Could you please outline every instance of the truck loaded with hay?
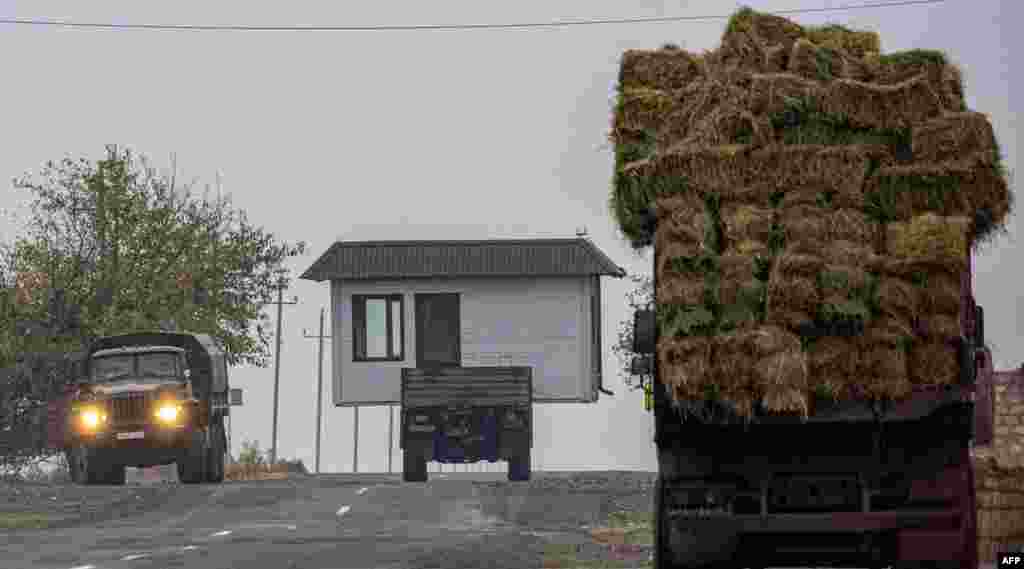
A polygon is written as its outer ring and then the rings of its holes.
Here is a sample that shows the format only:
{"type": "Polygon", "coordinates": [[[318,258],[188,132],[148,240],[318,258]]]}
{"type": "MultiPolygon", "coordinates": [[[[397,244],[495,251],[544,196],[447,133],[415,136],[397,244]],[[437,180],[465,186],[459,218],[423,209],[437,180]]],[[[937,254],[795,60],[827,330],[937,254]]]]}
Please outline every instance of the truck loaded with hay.
{"type": "Polygon", "coordinates": [[[637,312],[634,352],[650,354],[659,467],[655,567],[755,566],[828,564],[855,567],[936,562],[955,567],[976,567],[977,548],[971,440],[983,445],[991,435],[991,356],[984,341],[982,314],[972,295],[971,251],[1003,228],[1012,201],[993,130],[986,116],[966,109],[960,73],[939,51],[881,54],[877,34],[836,27],[805,28],[783,18],[743,9],[731,18],[719,48],[697,56],[672,46],[650,51],[627,51],[622,60],[612,134],[616,155],[611,207],[621,229],[637,250],[653,245],[655,311],[637,312]]]}

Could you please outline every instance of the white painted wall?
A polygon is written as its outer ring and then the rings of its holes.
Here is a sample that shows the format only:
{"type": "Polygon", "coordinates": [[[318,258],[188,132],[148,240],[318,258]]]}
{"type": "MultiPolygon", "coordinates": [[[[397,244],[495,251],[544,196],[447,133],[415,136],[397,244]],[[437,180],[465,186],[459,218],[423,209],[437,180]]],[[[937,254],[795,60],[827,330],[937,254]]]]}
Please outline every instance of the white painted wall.
{"type": "Polygon", "coordinates": [[[590,299],[593,287],[589,278],[578,277],[525,278],[429,279],[378,281],[335,281],[331,283],[332,321],[332,343],[332,370],[341,370],[341,376],[333,372],[333,398],[336,406],[399,403],[401,368],[415,366],[416,343],[415,330],[415,293],[460,293],[460,304],[462,366],[484,366],[525,365],[534,367],[534,399],[538,402],[595,402],[597,374],[593,368],[590,299]],[[404,294],[405,360],[393,362],[352,362],[352,296],[359,294],[404,294]]]}

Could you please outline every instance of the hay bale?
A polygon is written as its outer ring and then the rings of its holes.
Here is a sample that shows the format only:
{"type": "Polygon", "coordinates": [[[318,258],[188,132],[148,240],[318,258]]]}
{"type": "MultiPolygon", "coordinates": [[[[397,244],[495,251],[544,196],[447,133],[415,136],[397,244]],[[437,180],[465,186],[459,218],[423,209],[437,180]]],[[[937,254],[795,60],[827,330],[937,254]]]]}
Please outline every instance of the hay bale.
{"type": "Polygon", "coordinates": [[[807,418],[809,414],[809,399],[806,391],[800,389],[787,387],[770,387],[765,390],[765,394],[762,400],[762,405],[768,412],[775,413],[798,413],[802,418],[807,418]]]}
{"type": "Polygon", "coordinates": [[[911,380],[915,385],[952,385],[958,381],[959,373],[959,366],[956,348],[940,341],[917,342],[910,350],[910,362],[909,369],[911,380]]]}
{"type": "Polygon", "coordinates": [[[668,273],[659,274],[658,286],[656,292],[656,298],[658,303],[672,304],[692,306],[703,305],[708,286],[704,275],[676,275],[668,273]]]}
{"type": "Polygon", "coordinates": [[[620,64],[619,84],[621,88],[644,88],[664,90],[668,91],[682,89],[704,74],[701,56],[689,53],[683,50],[663,49],[659,50],[627,50],[623,56],[620,64]]]}
{"type": "Polygon", "coordinates": [[[774,219],[774,210],[754,205],[733,203],[726,203],[721,206],[720,217],[727,246],[733,248],[738,252],[747,253],[760,252],[766,249],[770,238],[774,219]]]}
{"type": "Polygon", "coordinates": [[[933,50],[910,50],[881,55],[877,54],[870,55],[865,59],[871,70],[873,82],[883,85],[895,85],[917,78],[927,81],[939,96],[944,109],[955,112],[965,110],[962,75],[957,67],[949,63],[947,57],[941,52],[933,50]]]}
{"type": "Polygon", "coordinates": [[[758,149],[741,146],[732,146],[705,148],[677,147],[661,152],[651,160],[639,161],[625,169],[633,176],[685,176],[691,189],[701,195],[716,194],[725,202],[740,202],[756,204],[768,204],[775,192],[812,189],[816,193],[826,189],[836,192],[834,196],[855,196],[860,194],[869,161],[861,147],[801,146],[777,145],[758,149]]]}
{"type": "Polygon", "coordinates": [[[951,273],[944,271],[933,270],[927,274],[926,281],[920,288],[921,309],[923,313],[942,314],[959,314],[963,300],[962,279],[962,274],[951,273]]]}
{"type": "Polygon", "coordinates": [[[860,362],[860,351],[857,343],[853,338],[833,337],[824,337],[818,339],[808,347],[808,384],[811,389],[823,387],[840,399],[848,395],[849,387],[858,379],[858,372],[861,367],[860,362]]]}
{"type": "Polygon", "coordinates": [[[873,240],[878,229],[875,225],[871,223],[868,217],[864,212],[850,208],[842,208],[830,213],[829,220],[828,237],[829,241],[841,241],[853,243],[870,244],[873,240]]]}
{"type": "Polygon", "coordinates": [[[788,65],[789,55],[785,46],[781,45],[768,46],[764,47],[764,62],[763,73],[781,73],[785,71],[788,65]]]}
{"type": "Polygon", "coordinates": [[[906,352],[894,341],[885,338],[869,337],[860,341],[860,365],[858,386],[863,388],[865,393],[872,397],[896,400],[904,398],[911,393],[913,386],[910,379],[906,352]]]}
{"type": "Polygon", "coordinates": [[[772,73],[770,74],[753,74],[746,101],[747,107],[754,115],[765,116],[776,115],[786,110],[786,100],[808,100],[816,93],[818,88],[815,82],[787,73],[772,73]]]}
{"type": "Polygon", "coordinates": [[[874,254],[871,242],[858,242],[842,240],[834,240],[819,248],[818,253],[827,264],[848,266],[866,270],[877,256],[874,254]]]}
{"type": "Polygon", "coordinates": [[[868,282],[868,272],[862,267],[847,265],[829,264],[818,274],[818,282],[823,298],[827,301],[833,298],[849,298],[857,291],[864,290],[868,282]]]}
{"type": "MultiPolygon", "coordinates": [[[[691,140],[700,140],[707,137],[707,133],[701,134],[697,131],[701,128],[714,128],[714,123],[708,125],[705,121],[714,115],[720,121],[727,123],[730,116],[727,109],[734,109],[732,116],[736,119],[742,119],[747,109],[745,102],[747,96],[745,88],[731,80],[729,74],[717,70],[695,81],[676,95],[678,102],[666,117],[656,133],[656,139],[659,146],[667,149],[679,145],[692,146],[691,140]]],[[[759,128],[763,121],[753,114],[755,120],[750,128],[759,128]]],[[[743,124],[735,119],[732,125],[739,129],[743,124]]]]}
{"type": "Polygon", "coordinates": [[[794,42],[792,46],[788,63],[787,71],[793,74],[807,79],[816,80],[824,80],[831,79],[831,76],[824,76],[819,60],[818,47],[809,40],[801,38],[794,42]]]}
{"type": "Polygon", "coordinates": [[[806,28],[804,37],[820,46],[833,48],[848,53],[854,58],[860,59],[872,54],[878,54],[880,50],[880,37],[876,32],[852,30],[839,25],[831,24],[825,26],[806,28]]]}
{"type": "Polygon", "coordinates": [[[795,205],[783,208],[780,214],[779,223],[783,229],[787,247],[800,247],[804,250],[816,250],[828,242],[829,213],[827,209],[811,205],[795,205]]]}
{"type": "Polygon", "coordinates": [[[920,164],[882,168],[865,185],[865,194],[882,196],[891,203],[889,207],[891,216],[894,220],[905,221],[917,215],[930,212],[945,216],[972,216],[978,209],[989,208],[993,213],[993,224],[999,227],[1003,224],[1010,208],[1011,198],[1007,182],[994,164],[992,156],[983,153],[966,157],[958,161],[939,164],[920,164]]]}
{"type": "Polygon", "coordinates": [[[666,274],[673,271],[676,264],[674,260],[679,258],[692,259],[700,256],[703,252],[699,243],[687,240],[681,240],[670,238],[666,238],[667,231],[663,232],[656,232],[655,248],[656,262],[656,266],[659,274],[666,274]]]}
{"type": "Polygon", "coordinates": [[[961,331],[959,314],[954,314],[928,313],[918,318],[918,332],[922,337],[937,341],[946,341],[952,338],[956,338],[960,337],[961,331]]]}
{"type": "Polygon", "coordinates": [[[658,218],[656,233],[656,243],[680,242],[697,248],[698,254],[713,253],[714,224],[704,203],[700,198],[692,194],[684,194],[656,200],[656,214],[658,218]]]}
{"type": "Polygon", "coordinates": [[[908,222],[896,222],[887,224],[886,229],[887,233],[886,242],[889,254],[895,257],[908,258],[932,262],[951,267],[966,265],[967,243],[967,236],[971,220],[965,217],[941,217],[934,214],[924,214],[913,218],[908,222]]]}
{"type": "Polygon", "coordinates": [[[733,305],[741,302],[741,290],[758,287],[758,282],[754,275],[755,269],[755,263],[753,258],[743,255],[734,255],[726,254],[718,257],[719,275],[719,301],[724,305],[733,305]]]}
{"type": "Polygon", "coordinates": [[[682,142],[687,145],[703,147],[728,145],[733,144],[751,144],[755,146],[764,146],[770,144],[772,140],[772,129],[771,124],[767,117],[758,117],[741,107],[733,104],[722,104],[698,121],[690,130],[682,142]]]}
{"type": "Polygon", "coordinates": [[[803,260],[815,259],[813,266],[819,269],[823,266],[820,259],[790,254],[783,254],[772,269],[767,292],[766,323],[794,329],[804,322],[812,321],[822,298],[816,283],[817,271],[811,272],[811,267],[799,265],[793,261],[793,257],[799,257],[803,260]],[[788,266],[782,259],[788,259],[788,266]]]}
{"type": "Polygon", "coordinates": [[[710,378],[710,371],[712,351],[711,338],[701,337],[660,339],[658,345],[659,369],[672,397],[677,401],[699,399],[710,378]]]}
{"type": "Polygon", "coordinates": [[[912,148],[914,159],[921,162],[934,163],[958,160],[965,156],[987,152],[992,153],[998,149],[993,128],[986,114],[974,112],[958,112],[946,114],[916,126],[913,133],[912,148]]]}
{"type": "Polygon", "coordinates": [[[892,86],[871,84],[845,79],[839,79],[828,84],[823,89],[819,100],[820,110],[827,114],[845,117],[853,127],[881,129],[905,128],[940,115],[944,110],[941,100],[924,77],[919,77],[892,86]]]}
{"type": "Polygon", "coordinates": [[[619,101],[613,119],[613,140],[618,143],[626,141],[622,133],[629,131],[643,131],[648,130],[657,131],[678,103],[669,92],[645,87],[624,88],[619,95],[619,101]]]}
{"type": "Polygon", "coordinates": [[[887,316],[896,317],[909,322],[913,321],[920,313],[921,297],[919,289],[911,282],[894,276],[884,275],[878,280],[878,306],[881,313],[887,316]]]}

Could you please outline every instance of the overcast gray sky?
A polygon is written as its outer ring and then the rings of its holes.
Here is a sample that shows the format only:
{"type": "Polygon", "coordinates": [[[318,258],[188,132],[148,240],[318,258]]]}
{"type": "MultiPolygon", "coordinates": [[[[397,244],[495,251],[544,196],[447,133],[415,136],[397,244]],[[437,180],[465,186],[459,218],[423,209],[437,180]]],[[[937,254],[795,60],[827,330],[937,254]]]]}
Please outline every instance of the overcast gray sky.
{"type": "MultiPolygon", "coordinates": [[[[5,54],[4,120],[0,134],[0,177],[5,180],[67,153],[101,159],[106,143],[128,145],[165,165],[175,152],[181,172],[212,184],[219,168],[226,190],[253,221],[289,241],[308,240],[312,251],[290,265],[299,274],[335,240],[532,237],[571,237],[578,226],[586,226],[594,242],[629,272],[648,271],[649,259],[635,255],[618,236],[606,207],[613,160],[606,140],[619,58],[626,48],[653,48],[670,41],[692,51],[716,48],[725,20],[518,30],[342,32],[205,32],[90,30],[0,25],[0,52],[5,54]]],[[[384,0],[362,3],[203,1],[159,3],[0,0],[0,17],[57,19],[109,23],[340,25],[494,23],[682,15],[729,15],[737,4],[718,0],[682,2],[553,0],[502,3],[459,1],[425,3],[384,0]]],[[[839,23],[881,32],[883,49],[945,48],[964,69],[970,108],[990,114],[1011,170],[1016,171],[1021,144],[1018,126],[1024,9],[1018,0],[949,0],[940,4],[793,16],[801,24],[839,23]]],[[[548,469],[655,469],[651,416],[642,409],[641,394],[623,387],[610,348],[626,309],[627,280],[604,279],[606,384],[616,395],[593,405],[537,406],[534,467],[548,469]]],[[[279,455],[313,461],[315,419],[316,341],[302,338],[303,326],[315,332],[320,308],[329,304],[328,285],[299,281],[291,291],[302,303],[285,307],[279,455]]],[[[987,310],[987,325],[1000,367],[1019,366],[1024,310],[1017,300],[1024,278],[1014,222],[1011,237],[977,258],[976,295],[987,310]]],[[[233,369],[232,384],[245,389],[245,406],[234,410],[233,453],[243,438],[271,442],[273,368],[233,369]]],[[[351,471],[353,410],[325,406],[322,469],[326,471],[351,471]]],[[[360,470],[386,470],[387,410],[371,407],[360,411],[360,470]]],[[[838,6],[863,2],[751,0],[745,4],[765,11],[838,6]]],[[[0,207],[12,208],[25,196],[8,189],[0,193],[0,207]]],[[[325,380],[325,405],[332,400],[325,380]]]]}

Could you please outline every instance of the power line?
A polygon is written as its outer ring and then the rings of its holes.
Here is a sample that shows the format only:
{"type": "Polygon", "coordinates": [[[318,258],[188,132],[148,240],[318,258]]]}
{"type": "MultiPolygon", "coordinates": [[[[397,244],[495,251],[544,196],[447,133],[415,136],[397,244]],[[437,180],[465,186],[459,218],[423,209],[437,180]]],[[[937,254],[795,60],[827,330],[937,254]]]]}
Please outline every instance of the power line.
{"type": "MultiPolygon", "coordinates": [[[[573,26],[681,22],[729,19],[729,15],[708,16],[678,16],[607,19],[522,23],[487,24],[388,25],[366,26],[279,26],[211,25],[133,24],[95,23],[37,19],[0,19],[0,24],[103,29],[174,31],[384,31],[439,31],[550,28],[573,26]]],[[[937,4],[945,0],[896,0],[887,2],[829,7],[765,11],[772,14],[783,15],[836,12],[864,9],[937,4]]]]}

